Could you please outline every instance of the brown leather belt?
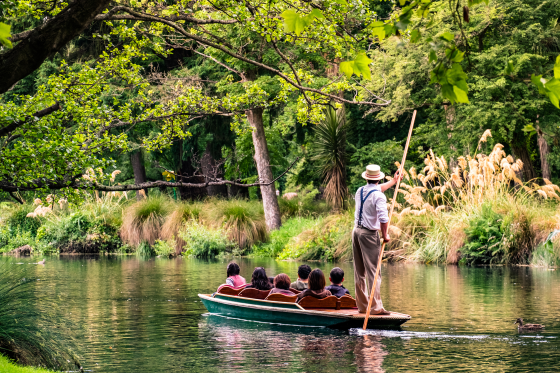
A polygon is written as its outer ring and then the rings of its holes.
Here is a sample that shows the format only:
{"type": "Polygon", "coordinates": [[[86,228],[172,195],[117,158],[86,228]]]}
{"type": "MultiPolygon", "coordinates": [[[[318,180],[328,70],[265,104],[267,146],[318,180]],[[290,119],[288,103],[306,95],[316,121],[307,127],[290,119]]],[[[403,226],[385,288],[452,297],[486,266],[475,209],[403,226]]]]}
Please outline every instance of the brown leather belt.
{"type": "Polygon", "coordinates": [[[357,225],[356,227],[358,228],[367,230],[372,232],[376,232],[379,230],[373,230],[365,227],[361,225],[357,225]]]}

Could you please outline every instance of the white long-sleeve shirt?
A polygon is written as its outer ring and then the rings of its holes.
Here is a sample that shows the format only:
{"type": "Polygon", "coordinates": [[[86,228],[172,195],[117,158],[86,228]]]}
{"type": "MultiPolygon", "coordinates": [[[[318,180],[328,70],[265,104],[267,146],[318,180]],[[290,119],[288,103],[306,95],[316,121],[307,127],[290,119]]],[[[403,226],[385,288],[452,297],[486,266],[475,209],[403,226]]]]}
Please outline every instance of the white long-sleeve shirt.
{"type": "Polygon", "coordinates": [[[380,230],[380,223],[386,223],[389,221],[386,196],[381,191],[379,185],[373,184],[367,184],[357,190],[355,197],[355,226],[358,226],[359,216],[361,201],[361,192],[362,188],[364,199],[371,190],[376,189],[366,200],[363,207],[362,214],[361,225],[366,228],[372,230],[380,230]]]}

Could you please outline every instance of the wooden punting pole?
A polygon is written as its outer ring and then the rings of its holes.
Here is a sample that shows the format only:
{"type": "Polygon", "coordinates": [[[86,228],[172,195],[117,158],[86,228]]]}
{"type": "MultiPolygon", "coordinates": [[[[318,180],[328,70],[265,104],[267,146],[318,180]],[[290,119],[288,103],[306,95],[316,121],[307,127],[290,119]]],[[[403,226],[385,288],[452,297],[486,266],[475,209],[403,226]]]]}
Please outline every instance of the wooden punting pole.
{"type": "MultiPolygon", "coordinates": [[[[390,227],[391,223],[392,216],[397,198],[400,185],[401,176],[400,176],[404,174],[404,167],[409,146],[412,133],[417,112],[418,111],[414,110],[412,119],[403,155],[402,161],[400,165],[399,172],[399,176],[396,183],[395,190],[389,213],[389,223],[388,228],[390,227]]],[[[365,317],[363,326],[363,330],[366,330],[371,310],[372,302],[381,267],[382,260],[386,242],[383,242],[379,255],[377,266],[374,279],[373,285],[371,289],[371,293],[369,298],[368,305],[365,317]]]]}

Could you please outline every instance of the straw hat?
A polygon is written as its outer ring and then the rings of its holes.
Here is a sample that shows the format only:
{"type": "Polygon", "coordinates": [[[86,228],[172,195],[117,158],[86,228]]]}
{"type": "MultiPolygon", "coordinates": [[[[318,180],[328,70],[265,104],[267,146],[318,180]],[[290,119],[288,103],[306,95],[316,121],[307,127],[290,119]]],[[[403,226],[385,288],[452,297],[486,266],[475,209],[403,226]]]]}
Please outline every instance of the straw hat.
{"type": "Polygon", "coordinates": [[[381,180],[385,177],[384,173],[380,171],[380,166],[376,165],[369,165],[366,167],[366,171],[362,172],[362,177],[367,180],[381,180]]]}

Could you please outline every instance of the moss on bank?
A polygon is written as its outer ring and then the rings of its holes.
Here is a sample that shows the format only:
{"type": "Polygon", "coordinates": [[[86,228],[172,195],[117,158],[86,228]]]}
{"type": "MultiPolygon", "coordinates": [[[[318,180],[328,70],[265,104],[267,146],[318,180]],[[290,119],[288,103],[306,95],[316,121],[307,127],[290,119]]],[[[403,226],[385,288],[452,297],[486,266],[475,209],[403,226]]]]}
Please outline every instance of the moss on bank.
{"type": "Polygon", "coordinates": [[[54,371],[49,370],[41,368],[31,367],[26,367],[20,366],[14,363],[4,356],[0,355],[0,372],[7,373],[53,373],[54,371]]]}

